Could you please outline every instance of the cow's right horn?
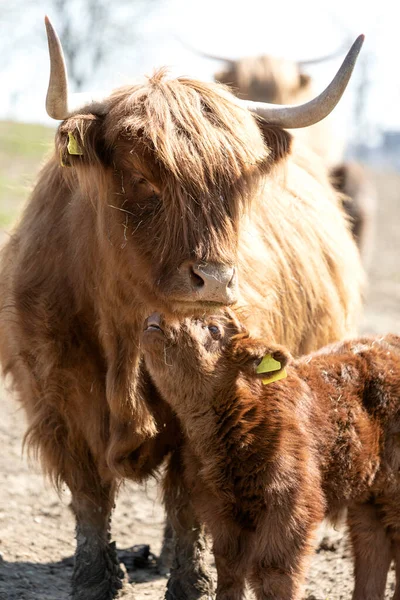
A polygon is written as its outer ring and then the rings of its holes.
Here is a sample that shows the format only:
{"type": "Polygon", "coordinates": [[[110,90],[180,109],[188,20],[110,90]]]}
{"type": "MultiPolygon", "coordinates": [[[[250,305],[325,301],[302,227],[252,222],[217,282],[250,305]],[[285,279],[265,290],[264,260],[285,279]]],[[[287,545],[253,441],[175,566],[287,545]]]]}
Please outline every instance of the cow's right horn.
{"type": "Polygon", "coordinates": [[[250,101],[240,101],[241,105],[244,106],[273,125],[279,126],[283,128],[300,128],[310,126],[322,120],[332,111],[339,101],[345,90],[350,78],[358,56],[364,41],[364,35],[360,35],[354,42],[335,77],[326,89],[318,96],[312,100],[301,105],[279,105],[250,101]]]}
{"type": "Polygon", "coordinates": [[[61,42],[48,17],[46,15],[45,23],[47,34],[50,59],[50,76],[46,101],[46,109],[49,116],[54,119],[59,120],[65,119],[79,109],[94,103],[100,104],[108,94],[99,94],[93,95],[86,93],[68,94],[68,84],[67,71],[63,52],[61,42]]]}

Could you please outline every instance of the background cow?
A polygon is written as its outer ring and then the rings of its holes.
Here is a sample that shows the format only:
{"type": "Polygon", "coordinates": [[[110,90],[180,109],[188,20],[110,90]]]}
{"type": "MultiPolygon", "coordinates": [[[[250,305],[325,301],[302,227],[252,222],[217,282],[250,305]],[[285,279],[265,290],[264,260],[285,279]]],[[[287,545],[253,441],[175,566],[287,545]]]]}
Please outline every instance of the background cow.
{"type": "Polygon", "coordinates": [[[296,353],[305,352],[353,331],[359,311],[363,276],[358,253],[324,168],[311,156],[291,148],[291,136],[282,127],[311,124],[329,113],[344,90],[363,40],[358,39],[333,83],[315,104],[315,109],[284,110],[259,104],[243,105],[223,87],[182,78],[170,80],[159,70],[142,85],[122,87],[102,99],[68,96],[65,66],[59,41],[48,20],[47,24],[52,68],[46,107],[51,117],[63,120],[57,131],[55,154],[44,167],[21,220],[2,253],[0,280],[0,355],[4,373],[9,374],[30,422],[25,440],[55,484],[68,484],[77,525],[77,547],[73,583],[73,600],[107,600],[119,589],[121,576],[113,544],[109,544],[109,522],[118,482],[127,477],[141,480],[150,474],[173,449],[167,480],[166,504],[178,538],[176,554],[167,598],[209,598],[212,583],[202,561],[203,536],[179,476],[179,431],[168,407],[158,397],[148,377],[141,371],[139,342],[143,319],[151,306],[167,313],[187,314],[204,313],[235,302],[251,306],[248,320],[296,353]],[[264,119],[254,118],[248,106],[264,119]]]}
{"type": "MultiPolygon", "coordinates": [[[[343,137],[337,134],[332,121],[328,118],[315,124],[311,127],[294,131],[294,135],[312,148],[331,170],[332,183],[345,197],[344,206],[351,219],[353,233],[359,247],[364,266],[368,267],[373,249],[376,214],[376,191],[363,166],[353,161],[344,161],[345,141],[343,137]]],[[[215,73],[215,80],[229,86],[241,98],[284,105],[299,104],[311,99],[314,94],[311,77],[304,70],[307,66],[333,58],[335,54],[308,61],[293,61],[269,55],[262,55],[254,57],[244,57],[237,60],[231,60],[218,56],[201,53],[206,57],[224,62],[224,69],[215,73]]]]}

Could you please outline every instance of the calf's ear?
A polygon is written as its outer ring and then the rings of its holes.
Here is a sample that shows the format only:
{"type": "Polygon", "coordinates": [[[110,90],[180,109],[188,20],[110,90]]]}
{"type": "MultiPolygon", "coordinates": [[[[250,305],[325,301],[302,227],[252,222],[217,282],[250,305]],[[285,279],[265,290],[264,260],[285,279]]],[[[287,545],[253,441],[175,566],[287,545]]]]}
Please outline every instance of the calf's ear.
{"type": "Polygon", "coordinates": [[[281,346],[272,344],[265,344],[264,342],[255,340],[256,341],[243,340],[244,343],[238,344],[235,349],[235,359],[241,370],[247,374],[251,375],[256,378],[264,379],[271,375],[282,371],[291,360],[291,356],[288,350],[281,346]]]}
{"type": "Polygon", "coordinates": [[[104,164],[108,162],[108,154],[106,150],[102,133],[103,131],[103,118],[92,114],[86,114],[84,115],[76,115],[65,120],[59,127],[56,136],[56,150],[61,166],[66,167],[75,167],[104,164]]]}

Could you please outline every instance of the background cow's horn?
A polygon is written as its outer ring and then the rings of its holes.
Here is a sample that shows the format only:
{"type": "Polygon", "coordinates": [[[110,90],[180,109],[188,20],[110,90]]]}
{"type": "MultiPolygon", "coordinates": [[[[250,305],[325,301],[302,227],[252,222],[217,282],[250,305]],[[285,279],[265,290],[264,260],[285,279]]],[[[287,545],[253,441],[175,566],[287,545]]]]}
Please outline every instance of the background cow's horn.
{"type": "Polygon", "coordinates": [[[227,65],[232,66],[236,64],[236,60],[228,58],[227,57],[210,53],[200,50],[181,38],[179,35],[174,35],[175,39],[187,50],[199,56],[212,60],[224,62],[227,65]]]}
{"type": "Polygon", "coordinates": [[[344,54],[346,48],[351,40],[347,40],[346,45],[341,45],[337,50],[325,55],[320,56],[312,59],[296,61],[300,68],[314,65],[334,59],[344,54]]]}
{"type": "Polygon", "coordinates": [[[68,95],[68,84],[67,71],[62,48],[60,40],[48,17],[46,15],[45,23],[47,34],[50,59],[50,76],[46,101],[46,111],[51,118],[58,120],[62,120],[68,117],[72,113],[77,111],[78,109],[96,102],[97,103],[101,102],[104,98],[104,94],[94,96],[86,93],[72,94],[68,95]]]}
{"type": "Polygon", "coordinates": [[[218,55],[208,53],[198,50],[193,49],[188,46],[189,49],[201,56],[207,59],[224,62],[226,65],[230,65],[231,66],[235,65],[237,61],[218,55]]]}
{"type": "Polygon", "coordinates": [[[353,44],[335,77],[326,89],[318,96],[312,100],[301,105],[277,105],[259,102],[247,101],[242,100],[241,105],[246,107],[252,112],[265,119],[268,123],[285,128],[300,128],[310,126],[320,121],[328,115],[329,115],[339,101],[347,85],[350,78],[356,61],[364,40],[364,35],[360,35],[353,44]]]}

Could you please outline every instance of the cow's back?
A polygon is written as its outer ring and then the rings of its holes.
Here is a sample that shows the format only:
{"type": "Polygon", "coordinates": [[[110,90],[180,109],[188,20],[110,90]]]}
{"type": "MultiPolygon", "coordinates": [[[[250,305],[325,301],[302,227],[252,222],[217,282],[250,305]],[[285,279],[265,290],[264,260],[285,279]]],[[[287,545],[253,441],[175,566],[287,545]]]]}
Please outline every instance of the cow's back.
{"type": "Polygon", "coordinates": [[[282,168],[277,167],[274,176],[269,178],[259,202],[252,210],[252,219],[243,228],[241,251],[241,281],[242,303],[250,307],[243,312],[248,316],[248,324],[254,331],[274,338],[276,342],[284,344],[295,354],[309,352],[329,343],[355,333],[361,308],[361,299],[364,277],[359,255],[351,235],[347,218],[341,207],[340,198],[330,184],[326,169],[320,160],[304,146],[295,143],[292,156],[282,168]]]}

